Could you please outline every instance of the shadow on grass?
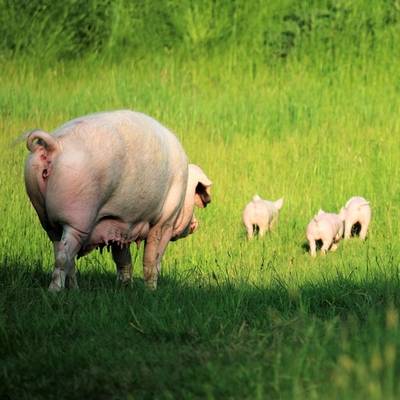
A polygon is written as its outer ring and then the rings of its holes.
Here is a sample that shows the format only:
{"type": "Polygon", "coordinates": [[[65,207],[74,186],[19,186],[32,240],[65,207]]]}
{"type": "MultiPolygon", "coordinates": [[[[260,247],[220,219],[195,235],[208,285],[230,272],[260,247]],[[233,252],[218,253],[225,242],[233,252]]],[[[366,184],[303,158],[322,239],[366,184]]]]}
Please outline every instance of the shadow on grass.
{"type": "MultiPolygon", "coordinates": [[[[269,286],[261,287],[242,279],[236,280],[224,275],[223,271],[218,272],[218,278],[214,272],[203,273],[201,279],[188,277],[187,273],[163,274],[159,279],[157,291],[153,292],[147,290],[141,278],[134,278],[130,284],[122,285],[116,281],[116,272],[104,270],[77,271],[79,290],[64,290],[59,297],[72,296],[78,301],[90,296],[93,292],[98,296],[103,290],[105,298],[112,293],[118,296],[133,297],[149,305],[162,298],[164,305],[158,310],[161,314],[163,309],[167,310],[169,303],[180,307],[193,306],[203,307],[207,305],[213,308],[213,312],[218,312],[220,304],[226,312],[226,318],[231,319],[229,308],[243,311],[249,319],[259,319],[258,313],[266,308],[273,308],[287,315],[298,312],[317,315],[322,318],[355,313],[362,318],[368,308],[390,304],[400,304],[400,276],[399,267],[391,266],[384,271],[371,273],[357,279],[351,276],[345,276],[338,271],[336,277],[324,279],[317,282],[308,281],[300,286],[292,286],[287,282],[279,279],[273,280],[269,286]]],[[[43,270],[39,260],[28,264],[7,260],[0,268],[0,286],[3,298],[8,294],[39,290],[46,293],[51,279],[51,272],[43,270]]],[[[303,248],[307,248],[307,244],[303,243],[303,248]]]]}
{"type": "Polygon", "coordinates": [[[253,398],[261,383],[266,391],[280,397],[287,389],[290,397],[290,379],[301,381],[305,373],[309,382],[328,379],[330,372],[322,373],[319,365],[330,365],[339,352],[343,329],[351,329],[346,336],[355,341],[353,347],[370,341],[370,333],[377,342],[382,336],[379,327],[385,327],[385,308],[400,305],[400,285],[398,268],[388,269],[386,274],[372,275],[358,280],[338,274],[335,279],[295,287],[278,280],[267,287],[257,287],[249,282],[226,280],[220,272],[203,275],[201,279],[174,274],[162,275],[157,292],[146,291],[141,279],[136,279],[127,287],[117,286],[115,273],[108,271],[82,271],[78,277],[81,289],[54,294],[47,291],[51,273],[42,270],[38,261],[28,264],[8,260],[0,268],[0,357],[2,361],[0,398],[128,398],[169,398],[206,397],[210,389],[216,398],[253,398]],[[277,371],[284,377],[281,381],[270,374],[277,371]],[[306,361],[308,356],[312,360],[319,356],[319,363],[306,361]],[[305,343],[310,343],[310,353],[305,353],[305,343]],[[256,375],[258,380],[255,386],[250,385],[256,375]]]}

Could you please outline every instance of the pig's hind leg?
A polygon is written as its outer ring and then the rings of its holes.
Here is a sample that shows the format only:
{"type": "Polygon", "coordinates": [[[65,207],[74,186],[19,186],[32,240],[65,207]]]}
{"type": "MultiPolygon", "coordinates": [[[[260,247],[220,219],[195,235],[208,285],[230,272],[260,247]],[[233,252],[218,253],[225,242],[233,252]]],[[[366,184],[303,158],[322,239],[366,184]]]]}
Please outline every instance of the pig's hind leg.
{"type": "Polygon", "coordinates": [[[333,243],[333,238],[323,238],[322,241],[323,243],[321,249],[321,253],[325,255],[331,247],[333,243]]]}
{"type": "Polygon", "coordinates": [[[313,257],[317,256],[316,255],[316,241],[313,239],[309,238],[308,241],[309,241],[310,255],[313,257]]]}
{"type": "Polygon", "coordinates": [[[89,234],[73,228],[70,226],[64,226],[61,240],[53,242],[55,257],[55,268],[52,275],[52,279],[48,290],[59,291],[66,287],[66,282],[68,288],[78,288],[75,270],[75,258],[88,235],[89,234]]]}
{"type": "Polygon", "coordinates": [[[253,237],[255,229],[254,228],[253,224],[246,224],[246,228],[247,236],[248,240],[251,240],[253,237]]]}
{"type": "Polygon", "coordinates": [[[366,239],[369,223],[369,221],[367,220],[362,220],[361,222],[360,220],[361,229],[359,235],[359,236],[361,240],[365,240],[366,239]]]}

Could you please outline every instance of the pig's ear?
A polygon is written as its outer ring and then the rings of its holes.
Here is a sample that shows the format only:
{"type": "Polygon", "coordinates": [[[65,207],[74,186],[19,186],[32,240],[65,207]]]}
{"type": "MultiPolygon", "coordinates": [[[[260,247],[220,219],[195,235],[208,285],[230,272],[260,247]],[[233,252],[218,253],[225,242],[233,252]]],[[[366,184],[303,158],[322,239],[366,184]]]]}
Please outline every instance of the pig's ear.
{"type": "Polygon", "coordinates": [[[346,208],[342,207],[338,215],[339,215],[339,217],[343,222],[345,219],[345,209],[346,208]]]}
{"type": "Polygon", "coordinates": [[[38,150],[46,153],[46,155],[59,151],[60,147],[57,139],[45,132],[40,130],[36,129],[25,134],[26,142],[27,147],[29,151],[33,153],[38,150]]]}
{"type": "Polygon", "coordinates": [[[321,209],[320,208],[317,214],[317,216],[322,215],[320,214],[326,213],[321,209]]]}
{"type": "Polygon", "coordinates": [[[202,170],[201,168],[193,164],[189,164],[189,174],[194,176],[190,177],[194,180],[196,186],[195,189],[195,200],[194,198],[195,203],[198,207],[203,208],[207,206],[207,204],[211,202],[211,187],[212,183],[202,170]]]}
{"type": "Polygon", "coordinates": [[[285,199],[281,198],[280,199],[274,202],[274,205],[277,210],[280,210],[282,208],[284,200],[285,199]]]}

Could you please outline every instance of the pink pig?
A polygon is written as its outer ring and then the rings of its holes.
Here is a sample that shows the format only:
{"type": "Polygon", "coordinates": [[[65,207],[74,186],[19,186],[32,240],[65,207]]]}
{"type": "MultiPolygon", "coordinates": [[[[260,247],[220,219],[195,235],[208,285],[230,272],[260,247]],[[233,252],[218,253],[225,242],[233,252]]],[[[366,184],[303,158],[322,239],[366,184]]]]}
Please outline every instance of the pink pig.
{"type": "Polygon", "coordinates": [[[341,239],[343,235],[343,219],[337,214],[325,212],[321,210],[314,217],[308,225],[307,228],[306,235],[309,242],[311,256],[316,257],[316,241],[321,239],[322,243],[321,251],[324,255],[328,250],[335,251],[337,248],[337,244],[341,239]]]}
{"type": "Polygon", "coordinates": [[[111,247],[113,260],[116,264],[118,278],[125,283],[131,279],[131,257],[129,245],[133,242],[145,241],[143,264],[145,284],[155,290],[163,254],[169,241],[187,236],[197,228],[198,223],[193,213],[194,205],[204,207],[211,201],[210,192],[211,182],[198,165],[188,164],[186,155],[176,136],[152,118],[143,114],[126,110],[93,114],[75,119],[58,128],[52,135],[39,130],[31,132],[27,137],[27,146],[31,153],[27,159],[25,167],[25,178],[26,190],[42,224],[54,246],[55,267],[49,289],[60,290],[66,286],[77,287],[75,271],[75,257],[84,255],[96,248],[111,247]]]}
{"type": "Polygon", "coordinates": [[[357,196],[349,199],[345,206],[341,210],[339,215],[344,219],[345,225],[344,238],[346,239],[350,238],[352,229],[355,224],[358,223],[360,224],[361,228],[359,236],[361,240],[364,240],[366,237],[369,225],[371,218],[371,209],[370,205],[368,201],[362,197],[357,196]]]}
{"type": "Polygon", "coordinates": [[[257,195],[255,195],[250,203],[247,204],[243,212],[243,222],[246,228],[248,239],[252,239],[255,230],[258,226],[259,232],[259,236],[262,237],[266,231],[269,231],[277,221],[279,215],[279,211],[283,205],[283,198],[280,199],[274,202],[262,199],[257,195]]]}

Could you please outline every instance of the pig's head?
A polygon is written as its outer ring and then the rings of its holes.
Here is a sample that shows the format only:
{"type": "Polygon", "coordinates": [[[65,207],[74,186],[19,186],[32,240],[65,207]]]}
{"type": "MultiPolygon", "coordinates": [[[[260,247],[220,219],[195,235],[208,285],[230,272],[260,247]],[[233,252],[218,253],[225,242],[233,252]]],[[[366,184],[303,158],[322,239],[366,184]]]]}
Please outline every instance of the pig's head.
{"type": "Polygon", "coordinates": [[[207,204],[211,202],[211,187],[212,183],[199,166],[193,164],[189,164],[188,181],[188,187],[187,194],[189,195],[184,201],[193,201],[196,206],[200,208],[206,208],[207,204]]]}
{"type": "Polygon", "coordinates": [[[193,164],[189,164],[188,169],[188,180],[184,203],[180,221],[177,226],[172,240],[182,238],[194,232],[197,228],[199,224],[194,214],[194,206],[205,208],[211,201],[211,191],[210,191],[212,183],[202,170],[201,168],[193,164]]]}

